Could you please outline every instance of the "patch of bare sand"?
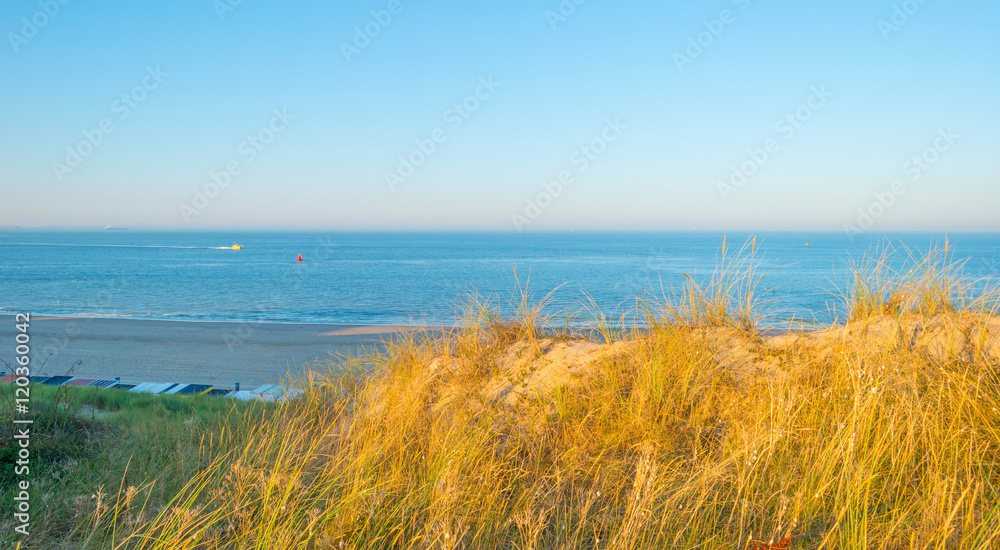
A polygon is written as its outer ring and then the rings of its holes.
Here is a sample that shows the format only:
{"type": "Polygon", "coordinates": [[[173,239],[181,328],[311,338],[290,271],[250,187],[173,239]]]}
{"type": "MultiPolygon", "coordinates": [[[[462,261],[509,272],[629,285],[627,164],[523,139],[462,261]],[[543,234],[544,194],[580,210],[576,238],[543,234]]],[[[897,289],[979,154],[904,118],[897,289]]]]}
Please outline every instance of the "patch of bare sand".
{"type": "Polygon", "coordinates": [[[595,375],[597,365],[600,360],[622,353],[630,347],[630,342],[622,341],[611,344],[600,344],[588,341],[559,341],[545,338],[534,346],[527,342],[518,342],[508,348],[499,360],[497,373],[484,387],[484,397],[491,402],[501,401],[508,405],[515,405],[523,398],[547,398],[558,388],[569,388],[595,375]]]}
{"type": "Polygon", "coordinates": [[[456,381],[462,379],[463,366],[458,358],[450,356],[438,356],[427,363],[421,375],[414,378],[415,388],[426,388],[429,383],[436,389],[436,397],[431,406],[432,413],[447,410],[458,404],[465,408],[479,409],[487,403],[500,403],[509,407],[523,405],[526,399],[540,405],[545,412],[551,409],[553,393],[559,388],[570,389],[595,375],[600,360],[624,352],[633,342],[623,341],[612,344],[601,344],[584,340],[540,339],[533,344],[525,341],[517,342],[500,351],[486,378],[473,381],[473,386],[469,387],[456,381]]]}
{"type": "Polygon", "coordinates": [[[766,341],[771,348],[786,349],[799,345],[808,348],[821,359],[825,359],[846,345],[876,344],[895,347],[910,352],[928,355],[938,360],[958,359],[968,361],[978,358],[995,361],[1000,359],[1000,317],[986,315],[966,313],[958,314],[879,316],[817,331],[783,335],[772,338],[766,341]]]}
{"type": "Polygon", "coordinates": [[[788,332],[774,335],[753,336],[731,327],[713,327],[701,329],[703,336],[715,350],[715,360],[738,375],[774,374],[808,362],[825,362],[844,349],[892,349],[930,356],[940,361],[955,359],[966,361],[977,359],[1000,362],[1000,317],[967,313],[953,314],[923,315],[879,316],[817,331],[788,332]]]}
{"type": "MultiPolygon", "coordinates": [[[[714,351],[714,359],[738,377],[794,375],[798,367],[824,362],[844,350],[896,350],[929,355],[941,360],[950,359],[1000,361],[1000,317],[967,314],[928,316],[877,317],[817,331],[804,331],[770,335],[749,335],[732,327],[711,327],[689,328],[692,338],[702,338],[714,351]]],[[[487,404],[501,404],[508,408],[520,408],[524,414],[546,414],[554,411],[556,390],[571,390],[600,373],[601,362],[635,349],[639,342],[628,340],[605,344],[584,340],[541,339],[536,342],[519,341],[500,351],[487,370],[485,378],[475,375],[470,378],[468,372],[482,372],[483,364],[470,369],[454,356],[437,356],[415,369],[409,387],[413,392],[431,391],[431,411],[436,413],[459,408],[475,413],[487,404]]],[[[385,394],[375,392],[368,401],[378,411],[385,394]]]]}

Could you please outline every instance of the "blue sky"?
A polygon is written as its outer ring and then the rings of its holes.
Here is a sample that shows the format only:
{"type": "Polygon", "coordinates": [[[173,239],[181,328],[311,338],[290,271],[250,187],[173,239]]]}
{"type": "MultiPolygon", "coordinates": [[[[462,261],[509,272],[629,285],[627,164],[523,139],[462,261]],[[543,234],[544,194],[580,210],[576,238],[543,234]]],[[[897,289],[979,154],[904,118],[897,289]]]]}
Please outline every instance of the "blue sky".
{"type": "Polygon", "coordinates": [[[639,229],[1000,230],[1000,180],[995,159],[1000,145],[1000,3],[980,1],[793,1],[725,0],[688,3],[518,0],[452,3],[409,0],[346,2],[236,0],[108,3],[11,0],[0,10],[2,91],[0,106],[0,226],[117,225],[196,229],[226,227],[345,229],[639,229]]]}

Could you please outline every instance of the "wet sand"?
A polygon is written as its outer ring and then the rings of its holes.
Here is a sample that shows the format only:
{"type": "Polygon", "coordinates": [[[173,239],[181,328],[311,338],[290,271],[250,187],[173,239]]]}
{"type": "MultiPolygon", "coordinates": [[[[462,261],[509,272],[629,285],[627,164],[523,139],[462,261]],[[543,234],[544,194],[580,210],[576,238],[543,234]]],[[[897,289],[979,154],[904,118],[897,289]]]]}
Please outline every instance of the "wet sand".
{"type": "MultiPolygon", "coordinates": [[[[33,316],[30,325],[32,374],[52,376],[69,374],[77,377],[113,379],[120,376],[123,382],[166,382],[211,384],[230,389],[238,381],[243,389],[250,389],[262,383],[276,383],[287,377],[299,375],[306,371],[336,368],[337,356],[362,354],[380,347],[380,343],[411,327],[265,323],[199,322],[93,317],[53,317],[33,316]],[[331,359],[335,364],[317,364],[331,359]]],[[[15,355],[15,324],[13,315],[0,315],[0,358],[12,365],[15,355]]],[[[12,371],[0,363],[0,370],[12,371]]]]}

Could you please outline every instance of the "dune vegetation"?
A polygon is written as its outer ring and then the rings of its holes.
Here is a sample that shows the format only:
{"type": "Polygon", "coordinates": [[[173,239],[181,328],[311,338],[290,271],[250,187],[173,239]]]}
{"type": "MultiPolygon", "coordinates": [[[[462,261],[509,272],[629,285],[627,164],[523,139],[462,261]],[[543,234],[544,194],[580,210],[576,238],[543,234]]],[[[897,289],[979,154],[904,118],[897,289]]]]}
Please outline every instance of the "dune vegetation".
{"type": "Polygon", "coordinates": [[[488,300],[473,303],[461,329],[401,335],[372,357],[341,363],[302,382],[303,397],[280,404],[236,404],[224,399],[149,400],[135,409],[94,392],[74,394],[50,414],[72,416],[75,427],[59,434],[88,433],[76,456],[51,460],[43,474],[38,524],[49,526],[29,540],[39,548],[169,549],[618,548],[1000,549],[1000,331],[996,297],[982,281],[967,281],[945,247],[908,260],[900,270],[882,253],[853,265],[854,284],[842,292],[845,320],[819,329],[766,330],[767,307],[756,293],[755,246],[724,255],[711,281],[694,281],[671,297],[641,301],[639,324],[601,323],[593,330],[561,329],[526,292],[510,316],[488,300]]]}

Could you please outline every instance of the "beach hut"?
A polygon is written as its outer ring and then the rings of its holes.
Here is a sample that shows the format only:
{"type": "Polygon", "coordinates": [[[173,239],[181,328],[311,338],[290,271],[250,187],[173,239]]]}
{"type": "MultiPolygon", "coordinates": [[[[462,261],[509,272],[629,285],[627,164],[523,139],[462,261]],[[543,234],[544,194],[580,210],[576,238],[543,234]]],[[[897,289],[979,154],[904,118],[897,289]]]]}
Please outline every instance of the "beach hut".
{"type": "Polygon", "coordinates": [[[65,384],[67,385],[72,386],[89,386],[96,381],[95,379],[83,378],[74,378],[65,384]]]}
{"type": "Polygon", "coordinates": [[[160,394],[169,390],[178,385],[173,383],[142,383],[131,389],[130,391],[136,393],[160,394]]]}
{"type": "Polygon", "coordinates": [[[232,391],[225,396],[242,401],[252,401],[259,400],[259,395],[246,390],[241,390],[237,391],[232,391]]]}
{"type": "Polygon", "coordinates": [[[303,390],[297,389],[288,389],[284,387],[273,384],[264,384],[252,390],[239,390],[231,392],[226,396],[239,400],[246,401],[280,402],[288,399],[294,399],[304,394],[303,390]]]}
{"type": "Polygon", "coordinates": [[[272,384],[265,384],[251,391],[253,393],[260,396],[259,399],[266,402],[279,401],[283,401],[284,389],[283,387],[272,384]]]}
{"type": "Polygon", "coordinates": [[[251,391],[253,393],[259,395],[261,400],[270,402],[275,401],[279,402],[288,399],[292,399],[296,398],[302,394],[302,390],[294,389],[290,390],[282,386],[271,384],[265,384],[251,391]]]}
{"type": "Polygon", "coordinates": [[[169,393],[179,395],[196,395],[205,393],[212,389],[212,385],[196,384],[181,384],[165,393],[169,393]]]}
{"type": "Polygon", "coordinates": [[[264,384],[260,386],[251,391],[251,393],[258,394],[280,394],[281,390],[279,386],[272,384],[264,384]]]}
{"type": "Polygon", "coordinates": [[[63,385],[74,378],[70,376],[54,376],[42,382],[44,385],[55,386],[59,386],[63,385]]]}
{"type": "Polygon", "coordinates": [[[51,377],[45,376],[29,376],[28,378],[30,383],[37,384],[42,384],[50,378],[51,377]]]}
{"type": "MultiPolygon", "coordinates": [[[[95,380],[90,383],[86,385],[90,387],[103,388],[109,388],[114,387],[119,384],[119,380],[95,380]]],[[[134,387],[134,385],[130,385],[129,388],[134,387]]]]}
{"type": "Polygon", "coordinates": [[[13,374],[8,374],[0,378],[0,383],[10,383],[14,382],[17,378],[17,376],[13,374]]]}

